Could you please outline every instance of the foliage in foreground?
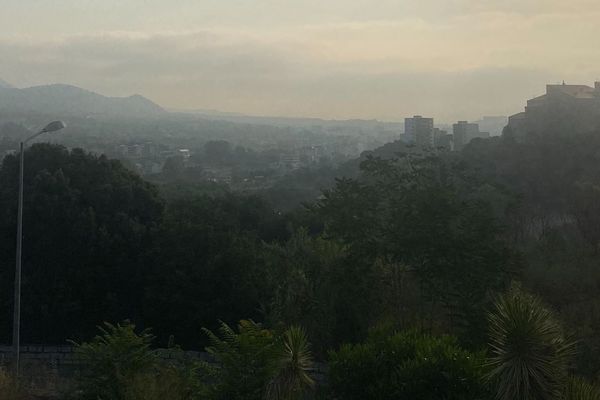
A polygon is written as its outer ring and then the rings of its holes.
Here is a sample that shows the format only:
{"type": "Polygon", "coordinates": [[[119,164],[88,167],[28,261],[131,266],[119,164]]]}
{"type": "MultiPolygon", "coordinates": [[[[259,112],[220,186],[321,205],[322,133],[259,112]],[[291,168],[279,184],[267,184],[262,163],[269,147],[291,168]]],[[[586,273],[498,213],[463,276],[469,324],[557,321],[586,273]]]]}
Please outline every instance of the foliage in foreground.
{"type": "Polygon", "coordinates": [[[569,381],[566,388],[565,395],[565,400],[600,400],[600,391],[597,386],[593,385],[582,379],[578,378],[572,377],[569,381]]]}
{"type": "Polygon", "coordinates": [[[281,343],[278,347],[276,356],[274,360],[277,371],[276,375],[272,378],[267,387],[266,394],[267,399],[278,400],[288,400],[301,399],[307,389],[312,388],[315,383],[309,372],[312,367],[313,363],[310,347],[305,331],[299,327],[291,327],[283,333],[281,343]]]}
{"type": "Polygon", "coordinates": [[[197,368],[182,358],[173,363],[168,363],[160,360],[156,351],[151,349],[154,338],[147,330],[137,333],[133,324],[126,322],[115,325],[106,323],[100,328],[100,334],[89,342],[80,344],[76,343],[76,351],[86,367],[79,379],[79,389],[83,399],[122,400],[189,400],[198,398],[202,392],[202,387],[198,379],[197,368]]]}
{"type": "Polygon", "coordinates": [[[490,363],[492,370],[489,377],[496,382],[498,399],[506,400],[519,399],[555,399],[560,397],[567,381],[567,372],[570,360],[574,353],[574,343],[566,337],[560,324],[554,317],[551,311],[545,307],[539,299],[522,291],[516,286],[497,299],[493,312],[489,314],[491,358],[490,363]]]}
{"type": "Polygon", "coordinates": [[[301,328],[293,327],[279,335],[252,321],[244,320],[239,323],[237,332],[225,323],[221,324],[218,334],[205,329],[212,345],[207,349],[219,364],[218,368],[212,369],[212,376],[215,382],[211,390],[214,400],[289,400],[300,399],[312,388],[313,382],[308,373],[312,366],[312,357],[305,332],[301,328]]]}
{"type": "Polygon", "coordinates": [[[540,299],[523,291],[519,286],[513,286],[509,291],[497,299],[493,311],[489,314],[491,355],[489,364],[492,369],[489,376],[496,390],[496,398],[500,400],[522,399],[527,400],[553,400],[557,399],[574,400],[600,399],[600,392],[596,387],[577,377],[569,377],[569,368],[575,352],[575,342],[568,338],[560,323],[540,299]]]}
{"type": "Polygon", "coordinates": [[[410,399],[470,400],[491,398],[486,387],[482,354],[472,353],[459,347],[455,338],[448,336],[435,337],[414,332],[402,332],[389,335],[384,333],[372,333],[365,343],[351,345],[344,345],[339,351],[330,353],[329,376],[329,383],[332,394],[336,398],[347,400],[410,399]]]}
{"type": "Polygon", "coordinates": [[[100,330],[100,334],[87,343],[75,344],[77,353],[85,365],[85,369],[79,380],[79,389],[82,399],[123,400],[191,400],[199,399],[224,400],[290,400],[303,399],[315,384],[309,373],[312,367],[312,355],[305,331],[298,327],[292,327],[280,333],[273,332],[252,321],[240,321],[237,332],[223,322],[217,334],[205,329],[212,346],[206,348],[218,364],[188,362],[177,348],[168,349],[177,356],[170,362],[161,359],[156,351],[151,348],[154,338],[147,330],[136,332],[134,325],[128,322],[115,325],[107,323],[100,330]]]}

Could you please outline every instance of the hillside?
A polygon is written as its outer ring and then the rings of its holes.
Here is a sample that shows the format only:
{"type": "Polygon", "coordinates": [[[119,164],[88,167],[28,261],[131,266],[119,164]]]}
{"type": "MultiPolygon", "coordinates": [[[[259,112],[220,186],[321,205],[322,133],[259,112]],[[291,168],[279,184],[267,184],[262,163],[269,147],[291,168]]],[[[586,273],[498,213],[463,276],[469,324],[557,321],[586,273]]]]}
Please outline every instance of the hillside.
{"type": "Polygon", "coordinates": [[[78,116],[103,115],[142,117],[165,113],[165,110],[156,104],[140,95],[136,95],[122,98],[118,97],[108,97],[70,85],[58,84],[38,86],[22,89],[14,88],[0,80],[0,111],[18,112],[49,113],[59,115],[78,116]]]}

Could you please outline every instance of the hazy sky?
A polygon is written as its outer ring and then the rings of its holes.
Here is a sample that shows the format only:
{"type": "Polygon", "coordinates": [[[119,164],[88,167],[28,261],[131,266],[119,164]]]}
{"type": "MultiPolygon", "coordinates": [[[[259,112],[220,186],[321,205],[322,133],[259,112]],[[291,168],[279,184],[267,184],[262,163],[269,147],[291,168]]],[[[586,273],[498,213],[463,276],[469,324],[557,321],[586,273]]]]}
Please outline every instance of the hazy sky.
{"type": "Polygon", "coordinates": [[[588,84],[600,79],[600,0],[167,0],[0,0],[0,78],[19,86],[61,82],[77,85],[108,95],[142,94],[166,107],[215,109],[252,114],[400,120],[406,115],[423,114],[443,122],[519,112],[527,98],[543,93],[545,83],[563,81],[588,84]]]}

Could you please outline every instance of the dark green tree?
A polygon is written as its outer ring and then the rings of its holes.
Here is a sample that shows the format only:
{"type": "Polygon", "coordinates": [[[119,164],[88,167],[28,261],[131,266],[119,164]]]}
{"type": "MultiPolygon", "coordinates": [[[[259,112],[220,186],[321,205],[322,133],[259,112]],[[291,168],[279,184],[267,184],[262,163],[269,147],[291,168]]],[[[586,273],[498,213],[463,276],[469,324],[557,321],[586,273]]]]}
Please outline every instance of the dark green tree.
{"type": "Polygon", "coordinates": [[[376,297],[375,289],[376,277],[369,266],[352,259],[344,246],[334,240],[327,240],[322,237],[310,237],[306,230],[300,229],[284,244],[271,244],[265,246],[265,257],[269,282],[272,289],[272,299],[267,310],[268,321],[275,326],[280,323],[287,326],[296,324],[305,327],[311,339],[317,355],[324,356],[327,350],[344,342],[360,340],[366,333],[367,328],[373,320],[376,297]]]}
{"type": "Polygon", "coordinates": [[[477,175],[460,165],[435,157],[408,156],[384,161],[378,158],[368,158],[362,164],[363,175],[361,179],[340,179],[335,188],[325,193],[325,199],[318,204],[326,224],[326,234],[338,239],[349,246],[349,251],[354,260],[367,259],[374,265],[377,260],[390,264],[407,266],[421,286],[424,300],[444,307],[449,325],[470,328],[469,339],[483,341],[485,329],[482,323],[486,301],[494,291],[502,288],[511,272],[510,254],[497,218],[496,207],[501,209],[505,202],[500,192],[478,179],[477,175]],[[496,199],[497,206],[490,199],[496,199]]]}
{"type": "Polygon", "coordinates": [[[153,327],[162,344],[173,333],[182,346],[198,346],[197,332],[203,327],[215,328],[214,321],[221,320],[230,323],[236,322],[241,314],[258,320],[262,315],[260,310],[270,299],[272,290],[268,280],[262,247],[262,240],[273,240],[285,233],[285,226],[279,224],[279,217],[259,198],[228,194],[216,197],[204,196],[173,201],[168,205],[161,227],[156,231],[153,250],[149,259],[147,272],[152,278],[146,288],[144,309],[147,322],[153,327]]]}
{"type": "MultiPolygon", "coordinates": [[[[144,256],[150,246],[151,233],[161,218],[163,207],[156,188],[127,170],[118,162],[86,153],[79,149],[69,151],[63,147],[39,143],[28,149],[25,173],[22,309],[22,333],[24,342],[52,342],[63,343],[67,337],[83,338],[94,332],[96,320],[121,320],[127,318],[140,318],[145,281],[144,256]]],[[[0,332],[6,342],[10,330],[15,244],[18,171],[18,158],[9,156],[4,159],[0,172],[0,283],[2,296],[0,300],[0,332]]]]}

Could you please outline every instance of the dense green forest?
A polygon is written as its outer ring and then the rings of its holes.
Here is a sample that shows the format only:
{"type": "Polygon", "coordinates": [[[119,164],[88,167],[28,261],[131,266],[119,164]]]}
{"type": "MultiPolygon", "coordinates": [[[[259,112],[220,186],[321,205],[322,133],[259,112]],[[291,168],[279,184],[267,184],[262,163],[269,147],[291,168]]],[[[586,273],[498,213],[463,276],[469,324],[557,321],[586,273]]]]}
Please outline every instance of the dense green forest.
{"type": "MultiPolygon", "coordinates": [[[[199,193],[169,189],[168,193],[140,178],[117,161],[54,145],[38,144],[27,150],[25,189],[22,340],[27,343],[88,342],[96,333],[98,323],[129,320],[135,323],[109,327],[105,337],[123,335],[145,349],[176,344],[185,349],[209,349],[225,367],[217,372],[200,368],[218,386],[191,390],[202,398],[259,399],[266,393],[279,393],[269,398],[294,398],[280,393],[287,379],[283,353],[289,348],[330,365],[325,398],[350,399],[509,399],[598,398],[579,397],[600,375],[600,265],[600,137],[596,135],[530,137],[518,143],[508,134],[488,140],[476,139],[461,152],[416,151],[397,142],[368,153],[339,170],[338,178],[317,200],[287,212],[276,211],[268,197],[252,196],[221,190],[199,193]],[[510,365],[510,351],[516,351],[507,338],[528,344],[525,367],[510,365]],[[254,381],[234,361],[259,359],[263,361],[253,367],[254,381]],[[249,387],[236,393],[233,382],[243,382],[249,387]],[[150,327],[155,338],[139,331],[150,327]],[[520,380],[518,370],[531,372],[520,380]],[[271,348],[273,355],[255,349],[271,348]]],[[[18,157],[6,156],[0,171],[0,342],[10,342],[17,193],[18,157]]],[[[80,346],[84,355],[97,350],[93,341],[80,346]]],[[[294,388],[309,386],[310,377],[298,378],[294,388]]]]}

